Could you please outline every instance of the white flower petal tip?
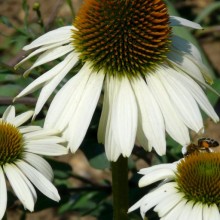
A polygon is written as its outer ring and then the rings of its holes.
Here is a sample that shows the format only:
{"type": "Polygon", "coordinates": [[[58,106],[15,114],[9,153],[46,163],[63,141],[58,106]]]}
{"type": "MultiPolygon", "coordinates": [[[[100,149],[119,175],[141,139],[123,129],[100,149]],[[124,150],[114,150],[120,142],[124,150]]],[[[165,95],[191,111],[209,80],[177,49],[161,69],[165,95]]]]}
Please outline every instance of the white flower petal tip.
{"type": "Polygon", "coordinates": [[[18,99],[20,98],[16,96],[17,97],[14,97],[12,101],[13,103],[16,102],[17,98],[18,99]]]}
{"type": "Polygon", "coordinates": [[[30,75],[31,71],[27,72],[24,72],[23,77],[26,78],[30,75]]]}
{"type": "Polygon", "coordinates": [[[54,185],[37,170],[27,163],[23,161],[20,161],[17,165],[28,178],[41,192],[49,198],[53,200],[58,202],[60,199],[60,197],[57,190],[54,185]]]}
{"type": "Polygon", "coordinates": [[[36,114],[33,114],[31,121],[35,121],[35,120],[37,116],[36,114]]]}
{"type": "Polygon", "coordinates": [[[3,114],[2,119],[3,121],[12,122],[14,120],[15,116],[15,107],[11,105],[10,107],[9,105],[3,114]]]}
{"type": "Polygon", "coordinates": [[[192,28],[197,29],[204,29],[199,24],[188,20],[180,17],[174,16],[170,16],[170,20],[171,26],[183,26],[192,28]]]}
{"type": "Polygon", "coordinates": [[[32,212],[34,209],[34,203],[35,203],[32,191],[33,189],[33,187],[27,178],[17,166],[9,164],[8,164],[3,167],[3,168],[10,183],[16,195],[22,203],[26,209],[27,207],[27,209],[32,212]]]}
{"type": "Polygon", "coordinates": [[[71,31],[73,28],[73,26],[65,26],[48,32],[39,37],[28,45],[24,46],[23,49],[24,50],[26,51],[32,49],[42,46],[52,44],[59,42],[66,41],[66,40],[70,40],[71,36],[71,31]]]}
{"type": "MultiPolygon", "coordinates": [[[[105,137],[104,137],[106,153],[107,157],[111,159],[111,160],[115,160],[121,154],[125,157],[129,157],[133,148],[137,131],[138,111],[134,93],[130,82],[128,78],[124,77],[123,79],[119,79],[116,77],[109,77],[106,83],[106,87],[105,93],[106,91],[109,101],[109,106],[108,115],[106,119],[106,126],[105,137]]],[[[105,110],[106,107],[102,108],[105,110]]]]}
{"type": "Polygon", "coordinates": [[[174,174],[173,170],[167,169],[160,169],[158,170],[153,171],[155,172],[149,173],[149,174],[144,176],[140,179],[138,184],[140,188],[141,187],[144,187],[158,181],[162,180],[166,178],[172,178],[170,179],[174,178],[175,174],[174,174]]]}
{"type": "Polygon", "coordinates": [[[185,155],[187,151],[187,146],[183,146],[181,151],[183,155],[185,155]]]}
{"type": "Polygon", "coordinates": [[[153,146],[154,148],[159,155],[161,155],[165,154],[166,150],[165,131],[164,119],[163,118],[162,113],[155,99],[146,82],[141,78],[132,81],[132,86],[138,103],[139,111],[140,116],[138,121],[137,138],[137,139],[140,143],[140,144],[144,146],[148,141],[148,150],[152,149],[153,146]]]}
{"type": "Polygon", "coordinates": [[[5,177],[3,171],[1,167],[0,168],[0,196],[1,194],[0,201],[0,219],[2,219],[6,210],[7,204],[7,190],[5,177]]]}

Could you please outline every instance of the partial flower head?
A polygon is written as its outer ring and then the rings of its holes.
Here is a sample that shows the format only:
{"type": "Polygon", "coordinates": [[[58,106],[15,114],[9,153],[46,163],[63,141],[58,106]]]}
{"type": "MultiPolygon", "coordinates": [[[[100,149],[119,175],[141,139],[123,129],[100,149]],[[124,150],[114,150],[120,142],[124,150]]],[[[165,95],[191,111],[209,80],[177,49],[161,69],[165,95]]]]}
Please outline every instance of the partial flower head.
{"type": "Polygon", "coordinates": [[[193,153],[187,156],[176,163],[170,164],[161,164],[140,170],[140,174],[144,175],[139,182],[139,186],[142,187],[149,185],[160,180],[164,180],[159,186],[147,194],[129,209],[129,213],[138,208],[140,208],[141,215],[143,219],[147,211],[154,207],[153,211],[157,212],[161,220],[184,220],[188,219],[205,220],[219,220],[220,218],[220,173],[219,171],[220,167],[220,153],[206,153],[193,153]]]}
{"type": "Polygon", "coordinates": [[[60,144],[64,142],[64,139],[58,136],[57,130],[51,129],[43,129],[38,126],[20,126],[33,116],[33,111],[28,111],[17,116],[15,114],[15,108],[11,106],[6,109],[0,121],[0,219],[2,218],[5,212],[7,203],[7,196],[6,177],[19,200],[21,201],[25,208],[30,211],[34,211],[34,205],[37,199],[37,195],[33,185],[45,195],[52,200],[59,201],[60,197],[56,188],[51,182],[53,178],[53,171],[48,162],[38,155],[44,155],[53,156],[66,154],[68,149],[60,144]]]}
{"type": "Polygon", "coordinates": [[[202,88],[209,87],[206,81],[211,82],[206,68],[203,63],[199,52],[194,45],[172,33],[172,26],[178,25],[193,28],[201,28],[200,25],[179,17],[169,16],[167,7],[162,0],[86,0],[78,14],[72,26],[62,27],[44,34],[30,44],[24,47],[24,51],[34,49],[32,53],[20,62],[16,67],[36,55],[41,54],[33,65],[24,74],[29,74],[34,68],[61,57],[66,56],[61,62],[35,80],[20,93],[16,98],[24,96],[42,87],[36,106],[34,115],[36,116],[55,89],[80,60],[83,66],[78,73],[70,78],[55,96],[49,108],[45,121],[45,128],[57,128],[62,131],[64,136],[69,142],[68,147],[73,153],[78,149],[85,135],[98,102],[102,89],[104,94],[103,106],[98,131],[98,141],[104,144],[108,160],[116,161],[121,154],[125,157],[129,157],[136,141],[148,151],[154,148],[159,155],[165,154],[166,150],[165,132],[182,145],[187,145],[190,141],[188,129],[198,132],[203,126],[203,122],[199,107],[216,122],[219,119],[209,102],[202,88]]]}

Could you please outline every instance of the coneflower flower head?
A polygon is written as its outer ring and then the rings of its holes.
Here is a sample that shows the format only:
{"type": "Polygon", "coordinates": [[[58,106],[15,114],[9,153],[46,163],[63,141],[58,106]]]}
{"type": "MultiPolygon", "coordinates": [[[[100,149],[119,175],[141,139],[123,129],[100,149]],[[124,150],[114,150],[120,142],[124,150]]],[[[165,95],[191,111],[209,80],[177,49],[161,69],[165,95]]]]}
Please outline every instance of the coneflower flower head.
{"type": "Polygon", "coordinates": [[[77,150],[82,142],[90,123],[102,90],[104,95],[102,112],[98,130],[98,141],[105,145],[106,154],[109,160],[116,161],[121,153],[125,157],[129,157],[136,141],[147,150],[154,148],[159,155],[165,154],[166,150],[165,132],[166,132],[175,140],[185,147],[190,141],[188,128],[197,132],[203,128],[203,122],[199,107],[215,121],[219,119],[200,86],[209,87],[205,80],[211,81],[207,69],[204,65],[199,52],[194,45],[172,33],[172,27],[177,25],[195,28],[201,28],[199,25],[185,19],[169,15],[164,0],[85,0],[72,26],[61,27],[43,35],[24,48],[25,50],[36,49],[30,55],[20,62],[17,66],[37,54],[42,53],[36,61],[25,73],[25,76],[34,68],[66,55],[65,59],[42,75],[25,88],[16,98],[26,95],[42,87],[36,106],[34,117],[38,114],[49,97],[62,80],[80,60],[83,66],[77,74],[71,77],[55,96],[49,108],[45,121],[45,128],[56,128],[63,132],[63,136],[68,140],[68,147],[73,153],[77,150]]]}
{"type": "Polygon", "coordinates": [[[7,191],[5,174],[9,182],[16,195],[27,210],[34,211],[34,205],[37,199],[37,194],[33,184],[44,194],[52,200],[59,201],[60,198],[57,190],[51,182],[53,178],[53,171],[49,164],[39,155],[50,155],[52,156],[66,154],[67,152],[67,148],[61,145],[66,141],[63,138],[59,137],[59,132],[55,129],[43,129],[38,126],[20,126],[33,116],[33,111],[28,111],[16,116],[14,106],[9,106],[0,119],[0,196],[0,220],[4,215],[7,204],[7,191]]]}
{"type": "Polygon", "coordinates": [[[93,68],[97,71],[104,70],[105,74],[118,77],[125,75],[129,77],[145,76],[149,70],[153,70],[156,65],[163,63],[165,58],[167,57],[167,53],[170,49],[170,44],[171,30],[167,8],[164,2],[160,0],[154,1],[138,0],[140,1],[118,0],[102,0],[98,1],[94,0],[88,0],[82,7],[73,24],[76,29],[73,32],[72,36],[74,48],[79,54],[80,59],[85,62],[91,62],[93,68]]]}
{"type": "Polygon", "coordinates": [[[160,219],[169,220],[175,219],[182,220],[188,219],[205,220],[216,220],[220,219],[220,176],[219,172],[220,166],[220,153],[215,152],[211,153],[203,152],[205,153],[193,153],[189,155],[177,162],[172,164],[161,164],[140,170],[140,174],[144,175],[139,182],[139,186],[143,187],[158,181],[160,180],[164,180],[159,186],[150,192],[129,209],[130,212],[140,207],[142,218],[144,218],[146,212],[150,209],[154,207],[154,211],[158,213],[160,219]]]}

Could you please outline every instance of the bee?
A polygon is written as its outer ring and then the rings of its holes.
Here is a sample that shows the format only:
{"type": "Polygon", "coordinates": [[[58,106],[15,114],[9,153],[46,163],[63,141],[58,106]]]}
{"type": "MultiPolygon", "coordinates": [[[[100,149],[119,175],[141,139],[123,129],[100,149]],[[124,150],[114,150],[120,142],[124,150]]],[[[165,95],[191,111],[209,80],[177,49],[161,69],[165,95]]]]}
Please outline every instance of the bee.
{"type": "Polygon", "coordinates": [[[208,153],[213,152],[212,148],[214,148],[220,145],[219,144],[217,141],[210,138],[200,138],[199,140],[198,138],[198,142],[197,144],[193,143],[189,144],[186,148],[186,154],[185,152],[184,156],[187,156],[193,153],[208,152],[208,153]]]}

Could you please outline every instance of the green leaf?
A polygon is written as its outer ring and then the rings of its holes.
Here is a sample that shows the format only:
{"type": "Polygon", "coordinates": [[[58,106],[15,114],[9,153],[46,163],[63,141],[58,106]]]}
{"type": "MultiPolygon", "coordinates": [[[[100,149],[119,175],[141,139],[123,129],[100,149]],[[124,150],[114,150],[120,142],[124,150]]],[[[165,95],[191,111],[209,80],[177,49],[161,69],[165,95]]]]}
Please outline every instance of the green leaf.
{"type": "Polygon", "coordinates": [[[83,151],[89,162],[91,166],[97,169],[101,169],[102,170],[110,167],[110,164],[106,157],[104,150],[104,146],[100,144],[95,143],[91,143],[93,142],[89,140],[91,139],[87,139],[87,140],[84,145],[83,143],[81,149],[83,151]]]}
{"type": "Polygon", "coordinates": [[[75,15],[74,8],[73,9],[72,1],[70,0],[66,0],[67,3],[71,11],[71,13],[74,19],[75,15]]]}
{"type": "Polygon", "coordinates": [[[55,178],[60,179],[65,179],[67,180],[70,176],[72,173],[72,168],[69,164],[62,162],[58,161],[48,158],[47,159],[47,160],[53,169],[55,177],[55,178]]]}
{"type": "Polygon", "coordinates": [[[22,88],[18,85],[10,84],[6,85],[1,85],[0,94],[0,96],[10,97],[14,97],[18,94],[21,89],[22,88]]]}
{"type": "Polygon", "coordinates": [[[0,22],[10,28],[13,28],[14,27],[10,20],[5,16],[0,16],[0,22]]]}
{"type": "Polygon", "coordinates": [[[72,199],[68,201],[60,207],[59,212],[61,214],[71,210],[78,211],[82,216],[82,212],[87,211],[89,209],[94,208],[94,202],[92,201],[92,197],[97,193],[95,192],[82,192],[84,193],[75,194],[72,198],[72,199]]]}
{"type": "Polygon", "coordinates": [[[8,73],[4,74],[6,73],[2,74],[0,69],[0,81],[1,83],[6,81],[11,82],[13,82],[19,79],[20,77],[20,76],[13,74],[8,73]]]}
{"type": "Polygon", "coordinates": [[[29,33],[28,32],[28,24],[29,10],[29,5],[27,4],[27,0],[22,0],[22,8],[24,12],[25,16],[24,17],[24,26],[25,32],[29,33]]]}
{"type": "MultiPolygon", "coordinates": [[[[209,100],[214,107],[219,99],[219,96],[213,92],[207,89],[207,95],[209,100]]],[[[215,79],[213,84],[212,87],[213,89],[219,92],[220,90],[220,79],[218,78],[219,79],[215,79]]]]}
{"type": "Polygon", "coordinates": [[[220,8],[220,2],[214,2],[208,5],[208,6],[204,8],[204,10],[200,12],[194,21],[197,23],[200,23],[208,16],[214,11],[220,8]]]}

